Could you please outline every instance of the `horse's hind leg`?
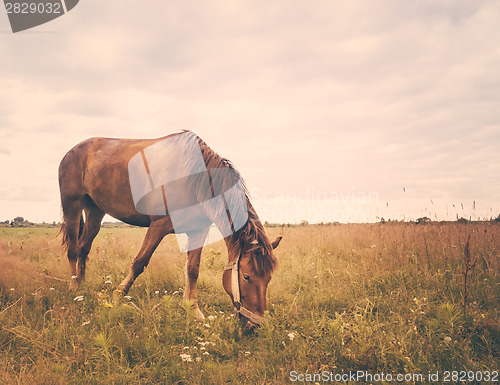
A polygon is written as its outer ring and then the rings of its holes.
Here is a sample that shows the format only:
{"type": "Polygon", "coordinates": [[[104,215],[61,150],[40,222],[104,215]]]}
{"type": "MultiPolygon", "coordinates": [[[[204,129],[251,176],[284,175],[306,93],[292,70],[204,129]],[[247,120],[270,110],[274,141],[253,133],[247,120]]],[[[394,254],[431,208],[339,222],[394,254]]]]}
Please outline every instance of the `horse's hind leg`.
{"type": "Polygon", "coordinates": [[[152,222],[147,232],[140,251],[133,261],[132,267],[130,272],[126,279],[121,283],[115,291],[113,297],[113,301],[117,304],[120,300],[121,296],[126,295],[135,280],[143,271],[148,264],[152,254],[160,243],[164,236],[171,232],[171,222],[170,226],[166,226],[165,223],[166,218],[152,222]]]}
{"type": "Polygon", "coordinates": [[[79,240],[80,248],[78,256],[78,267],[77,282],[79,283],[85,281],[85,270],[87,257],[91,249],[92,243],[101,228],[101,221],[105,214],[102,210],[97,207],[93,202],[90,203],[86,202],[85,213],[86,218],[84,228],[79,240]]]}
{"type": "Polygon", "coordinates": [[[70,266],[71,275],[70,290],[75,290],[78,288],[77,275],[77,258],[79,251],[79,240],[78,242],[79,235],[80,221],[82,213],[82,207],[81,198],[69,199],[63,201],[62,204],[64,219],[63,225],[64,241],[68,248],[67,254],[70,266]]]}

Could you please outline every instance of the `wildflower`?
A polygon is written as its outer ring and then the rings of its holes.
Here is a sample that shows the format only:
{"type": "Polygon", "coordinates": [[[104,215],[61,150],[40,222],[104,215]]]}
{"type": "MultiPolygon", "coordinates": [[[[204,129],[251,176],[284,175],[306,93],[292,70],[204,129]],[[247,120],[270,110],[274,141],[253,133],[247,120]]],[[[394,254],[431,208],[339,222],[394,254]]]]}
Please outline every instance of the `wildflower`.
{"type": "Polygon", "coordinates": [[[185,346],[184,348],[183,346],[183,350],[189,350],[189,346],[185,346]]]}
{"type": "Polygon", "coordinates": [[[89,321],[86,321],[81,324],[81,326],[85,326],[90,324],[91,323],[90,319],[89,321]]]}
{"type": "Polygon", "coordinates": [[[208,320],[213,321],[216,317],[217,316],[210,315],[209,317],[208,315],[208,320]]]}
{"type": "Polygon", "coordinates": [[[446,336],[444,339],[445,342],[447,343],[451,342],[452,339],[450,338],[452,337],[446,336]]]}
{"type": "Polygon", "coordinates": [[[11,288],[10,291],[15,291],[15,288],[11,288]]]}
{"type": "Polygon", "coordinates": [[[155,290],[155,294],[158,295],[159,293],[158,289],[156,292],[155,290]]]}
{"type": "Polygon", "coordinates": [[[212,327],[209,325],[211,324],[206,324],[202,325],[208,328],[212,327]]]}
{"type": "Polygon", "coordinates": [[[112,284],[112,281],[108,280],[103,283],[107,284],[112,284]]]}
{"type": "Polygon", "coordinates": [[[210,353],[206,351],[202,354],[205,355],[210,355],[210,353]]]}
{"type": "Polygon", "coordinates": [[[244,351],[245,355],[249,355],[252,353],[249,351],[245,351],[245,353],[244,351]]]}
{"type": "Polygon", "coordinates": [[[187,354],[180,354],[180,358],[181,358],[183,362],[192,362],[192,358],[191,355],[187,354]]]}
{"type": "Polygon", "coordinates": [[[107,274],[106,279],[110,280],[112,278],[110,277],[112,276],[108,275],[107,274]]]}
{"type": "Polygon", "coordinates": [[[292,333],[288,333],[288,336],[291,341],[293,341],[293,340],[295,337],[295,333],[291,332],[292,333]]]}
{"type": "Polygon", "coordinates": [[[79,296],[78,296],[73,299],[75,301],[79,301],[77,302],[83,301],[84,297],[85,296],[81,295],[79,296]]]}
{"type": "Polygon", "coordinates": [[[172,295],[178,294],[180,292],[177,290],[173,292],[172,295]]]}
{"type": "Polygon", "coordinates": [[[53,291],[56,289],[52,287],[48,290],[53,291]]]}
{"type": "Polygon", "coordinates": [[[196,357],[196,362],[200,362],[201,361],[201,357],[196,357]]]}
{"type": "Polygon", "coordinates": [[[203,347],[207,344],[205,342],[196,342],[201,346],[203,347]]]}
{"type": "Polygon", "coordinates": [[[127,300],[131,300],[133,298],[129,295],[127,295],[123,297],[127,299],[127,300]]]}

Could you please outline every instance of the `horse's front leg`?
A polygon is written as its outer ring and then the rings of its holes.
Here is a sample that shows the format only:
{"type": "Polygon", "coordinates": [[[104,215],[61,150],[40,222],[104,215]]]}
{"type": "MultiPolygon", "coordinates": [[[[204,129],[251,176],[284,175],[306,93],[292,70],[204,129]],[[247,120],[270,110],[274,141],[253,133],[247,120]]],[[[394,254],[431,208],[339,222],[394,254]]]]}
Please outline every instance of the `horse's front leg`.
{"type": "Polygon", "coordinates": [[[197,299],[197,281],[199,274],[199,268],[202,248],[198,248],[196,249],[188,251],[188,258],[186,264],[186,283],[184,295],[184,299],[188,301],[192,304],[192,309],[197,320],[201,321],[205,319],[204,315],[200,310],[198,306],[197,299]]]}
{"type": "Polygon", "coordinates": [[[152,254],[165,236],[169,232],[167,227],[164,225],[163,221],[158,220],[158,221],[152,223],[147,232],[140,251],[134,260],[130,273],[114,292],[113,297],[113,302],[116,304],[120,303],[121,297],[127,294],[131,286],[135,280],[143,271],[148,264],[152,254]]]}

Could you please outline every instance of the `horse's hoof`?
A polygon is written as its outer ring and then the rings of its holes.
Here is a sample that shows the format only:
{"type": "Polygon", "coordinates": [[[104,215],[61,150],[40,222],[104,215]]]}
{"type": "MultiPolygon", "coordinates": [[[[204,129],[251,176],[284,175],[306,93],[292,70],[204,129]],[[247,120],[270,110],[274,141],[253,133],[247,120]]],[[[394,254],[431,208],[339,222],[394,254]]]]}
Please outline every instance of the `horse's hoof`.
{"type": "Polygon", "coordinates": [[[112,302],[114,306],[118,306],[121,303],[124,296],[124,292],[118,289],[117,289],[113,291],[112,302]]]}
{"type": "Polygon", "coordinates": [[[193,309],[195,318],[199,321],[203,321],[205,320],[205,316],[203,314],[199,309],[198,307],[197,307],[193,309]]]}

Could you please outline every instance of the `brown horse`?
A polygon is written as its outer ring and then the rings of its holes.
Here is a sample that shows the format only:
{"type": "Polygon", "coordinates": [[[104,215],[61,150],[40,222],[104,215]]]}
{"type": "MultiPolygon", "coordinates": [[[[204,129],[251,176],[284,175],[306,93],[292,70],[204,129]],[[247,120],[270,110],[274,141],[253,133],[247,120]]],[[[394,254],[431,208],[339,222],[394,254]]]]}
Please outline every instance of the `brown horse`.
{"type": "Polygon", "coordinates": [[[277,261],[273,253],[282,237],[270,242],[244,188],[242,196],[245,211],[237,221],[234,214],[236,205],[227,191],[236,185],[243,186],[238,173],[227,159],[222,158],[190,130],[156,139],[126,139],[92,138],[77,145],[64,156],[59,167],[59,180],[63,217],[62,227],[63,243],[66,247],[72,276],[70,289],[75,290],[85,278],[86,260],[105,214],[129,224],[148,228],[142,247],[133,262],[130,273],[115,291],[115,300],[126,294],[135,280],[148,264],[152,254],[163,238],[168,234],[181,232],[187,234],[189,247],[186,268],[186,284],[184,298],[191,301],[197,318],[205,319],[197,305],[197,283],[202,246],[210,227],[214,223],[221,231],[227,247],[229,262],[223,273],[223,285],[245,325],[252,328],[261,323],[266,306],[266,290],[277,261]],[[159,187],[154,185],[154,167],[161,172],[168,170],[174,174],[180,170],[190,175],[159,187]],[[218,192],[224,198],[216,200],[221,204],[207,205],[207,191],[213,195],[218,192]],[[192,159],[198,157],[207,171],[201,173],[192,159]],[[216,181],[212,170],[221,171],[216,181]],[[174,143],[165,148],[162,143],[174,143]],[[149,150],[149,166],[146,158],[149,150]]]}

